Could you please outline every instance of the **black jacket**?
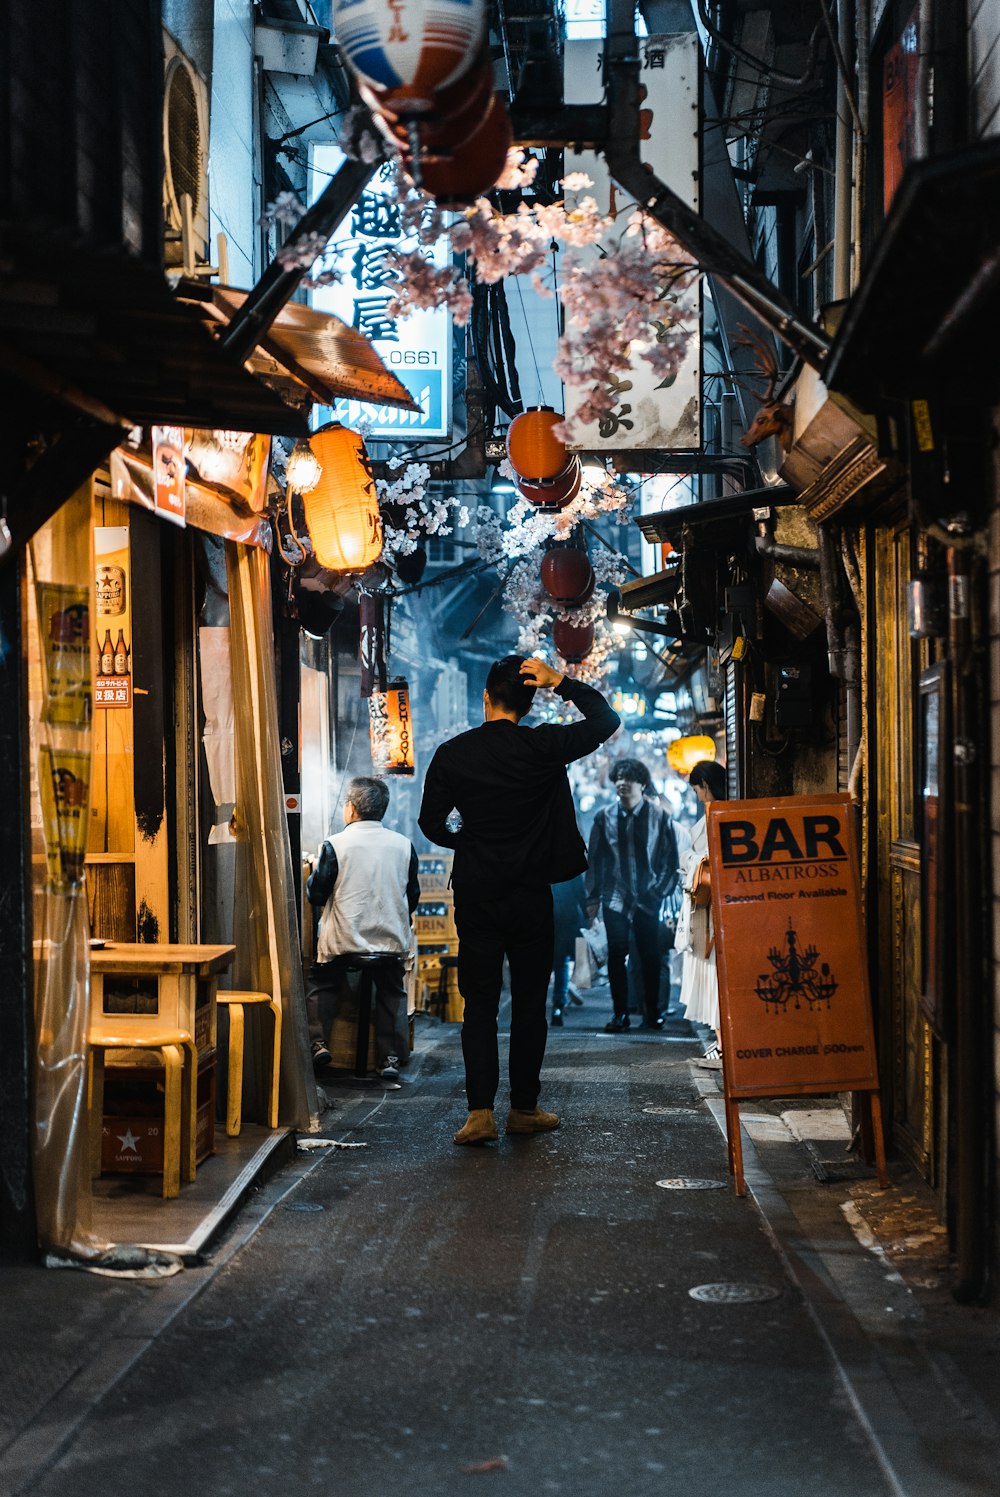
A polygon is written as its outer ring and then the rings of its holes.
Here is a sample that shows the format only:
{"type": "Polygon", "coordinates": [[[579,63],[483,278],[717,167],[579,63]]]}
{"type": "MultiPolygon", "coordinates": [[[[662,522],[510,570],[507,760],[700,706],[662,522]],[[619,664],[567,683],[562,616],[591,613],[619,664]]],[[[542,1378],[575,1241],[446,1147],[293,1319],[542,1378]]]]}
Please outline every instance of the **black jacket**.
{"type": "Polygon", "coordinates": [[[597,690],[565,677],[556,692],[583,712],[583,720],[567,725],[541,725],[530,729],[501,718],[484,724],[443,744],[434,754],[426,774],[418,826],[431,842],[456,849],[452,882],[456,892],[484,893],[499,888],[542,886],[572,878],[587,867],[586,851],[577,823],[565,765],[592,752],[615,732],[621,720],[597,690]],[[454,808],[462,818],[461,831],[451,832],[446,820],[454,808]]]}

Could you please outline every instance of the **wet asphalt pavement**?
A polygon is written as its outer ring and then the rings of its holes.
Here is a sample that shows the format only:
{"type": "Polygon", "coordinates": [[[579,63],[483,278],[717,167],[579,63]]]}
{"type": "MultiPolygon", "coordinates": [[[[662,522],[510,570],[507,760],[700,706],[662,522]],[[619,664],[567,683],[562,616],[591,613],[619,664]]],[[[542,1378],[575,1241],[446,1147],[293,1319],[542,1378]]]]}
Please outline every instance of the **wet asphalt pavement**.
{"type": "Polygon", "coordinates": [[[787,1497],[880,1497],[891,1490],[821,1339],[751,1200],[735,1198],[729,1185],[724,1141],[698,1088],[700,1044],[683,1023],[672,1034],[600,1034],[607,1002],[595,996],[550,1034],[541,1103],[563,1115],[560,1131],[476,1149],[455,1149],[450,1137],[465,1117],[459,1029],[419,1020],[417,1052],[398,1092],[334,1082],[322,1134],[367,1147],[302,1156],[302,1178],[99,1402],[62,1455],[29,1489],[41,1497],[216,1497],[324,1492],[331,1497],[433,1497],[464,1492],[621,1497],[787,1497]],[[752,1303],[702,1303],[689,1290],[719,1283],[749,1285],[771,1296],[752,1303]],[[663,1189],[656,1182],[683,1177],[714,1182],[723,1188],[663,1189]]]}

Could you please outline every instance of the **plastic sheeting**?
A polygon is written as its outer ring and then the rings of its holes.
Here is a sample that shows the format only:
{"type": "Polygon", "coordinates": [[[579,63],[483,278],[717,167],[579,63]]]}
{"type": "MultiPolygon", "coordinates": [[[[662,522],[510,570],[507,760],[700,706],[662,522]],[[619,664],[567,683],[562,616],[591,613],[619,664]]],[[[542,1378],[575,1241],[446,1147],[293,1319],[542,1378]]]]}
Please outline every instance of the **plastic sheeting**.
{"type": "Polygon", "coordinates": [[[92,747],[91,727],[94,635],[89,611],[93,570],[90,484],[86,485],[33,539],[29,553],[32,596],[28,621],[35,647],[31,651],[33,887],[35,911],[35,1004],[36,1038],[34,1166],[38,1236],[42,1247],[62,1250],[81,1258],[97,1257],[109,1247],[92,1235],[87,1094],[87,1036],[90,1000],[89,929],[84,874],[92,747]]]}
{"type": "MultiPolygon", "coordinates": [[[[239,705],[234,718],[236,757],[236,892],[232,938],[236,948],[232,980],[235,989],[271,992],[280,997],[283,1017],[279,1113],[283,1124],[314,1131],[318,1126],[318,1101],[310,1057],[293,871],[282,783],[268,557],[259,549],[227,544],[233,700],[239,705]]],[[[262,1035],[255,1036],[251,1081],[259,1096],[267,1070],[262,1035]]]]}
{"type": "MultiPolygon", "coordinates": [[[[256,434],[247,448],[247,471],[242,480],[230,486],[205,484],[188,477],[185,484],[187,525],[223,538],[271,550],[272,535],[269,517],[264,511],[270,439],[256,434]]],[[[122,446],[111,453],[109,464],[112,492],[115,498],[156,510],[151,453],[122,446]]]]}

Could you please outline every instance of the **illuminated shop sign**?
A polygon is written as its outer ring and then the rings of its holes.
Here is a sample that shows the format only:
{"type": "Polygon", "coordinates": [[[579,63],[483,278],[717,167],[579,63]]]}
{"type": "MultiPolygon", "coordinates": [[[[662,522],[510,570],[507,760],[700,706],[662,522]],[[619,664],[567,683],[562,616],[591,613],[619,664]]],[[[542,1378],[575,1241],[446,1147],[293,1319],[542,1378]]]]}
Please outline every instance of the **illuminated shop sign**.
{"type": "MultiPolygon", "coordinates": [[[[403,441],[448,436],[451,428],[451,313],[446,309],[421,310],[403,319],[390,317],[388,310],[397,282],[390,258],[392,250],[414,248],[413,240],[402,235],[393,167],[386,165],[375,175],[341,227],[334,252],[324,264],[342,277],[337,284],[315,288],[311,298],[316,309],[336,316],[369,339],[386,365],[421,405],[418,413],[343,397],[332,406],[316,408],[317,425],[332,420],[351,426],[368,421],[367,440],[403,441]]],[[[313,153],[313,197],[317,196],[345,159],[337,146],[315,146],[313,153]]],[[[426,254],[436,267],[447,267],[451,252],[443,238],[426,254]]]]}

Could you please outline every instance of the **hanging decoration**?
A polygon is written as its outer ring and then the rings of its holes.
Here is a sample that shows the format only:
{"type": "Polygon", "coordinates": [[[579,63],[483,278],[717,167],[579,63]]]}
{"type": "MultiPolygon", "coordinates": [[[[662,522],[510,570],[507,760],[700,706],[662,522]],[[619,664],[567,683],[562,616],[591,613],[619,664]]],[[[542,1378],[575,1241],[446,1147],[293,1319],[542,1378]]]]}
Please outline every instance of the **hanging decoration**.
{"type": "Polygon", "coordinates": [[[387,633],[384,594],[361,592],[359,597],[360,627],[359,655],[360,661],[360,694],[362,698],[370,698],[374,691],[385,692],[387,683],[386,651],[387,647],[387,633]]]}
{"type": "Polygon", "coordinates": [[[479,55],[485,33],[486,0],[335,0],[333,11],[334,30],[340,50],[352,72],[376,91],[389,91],[388,106],[399,113],[417,114],[433,112],[436,92],[451,85],[469,69],[479,55]]]}
{"type": "Polygon", "coordinates": [[[669,766],[680,775],[688,776],[697,763],[707,760],[714,762],[717,756],[716,742],[711,737],[699,735],[679,737],[668,745],[666,753],[669,766]]]}
{"type": "Polygon", "coordinates": [[[596,583],[596,577],[587,552],[574,546],[553,546],[546,551],[542,559],[540,569],[541,582],[546,591],[557,603],[579,605],[586,602],[592,597],[596,583]]]}
{"type": "Polygon", "coordinates": [[[554,621],[552,632],[553,643],[560,655],[569,663],[579,663],[590,653],[595,641],[595,628],[593,622],[577,623],[561,616],[554,621]]]}
{"type": "Polygon", "coordinates": [[[580,493],[582,481],[582,467],[578,456],[573,454],[562,473],[549,483],[533,484],[522,478],[515,478],[516,487],[521,496],[533,505],[543,509],[561,510],[573,502],[580,493]]]}
{"type": "Polygon", "coordinates": [[[404,678],[397,678],[389,682],[387,690],[373,692],[369,699],[371,756],[374,770],[379,774],[412,775],[415,770],[414,737],[410,708],[408,684],[404,678]]]}
{"type": "Polygon", "coordinates": [[[330,570],[344,572],[362,572],[379,560],[383,543],[382,526],[377,496],[364,443],[359,434],[337,423],[330,423],[314,432],[308,444],[322,471],[315,486],[302,496],[307,528],[317,562],[330,570]]]}
{"type": "Polygon", "coordinates": [[[516,478],[538,485],[554,482],[564,474],[570,457],[565,442],[556,434],[562,418],[553,408],[539,406],[525,411],[514,418],[507,429],[506,438],[507,455],[516,478]]]}

